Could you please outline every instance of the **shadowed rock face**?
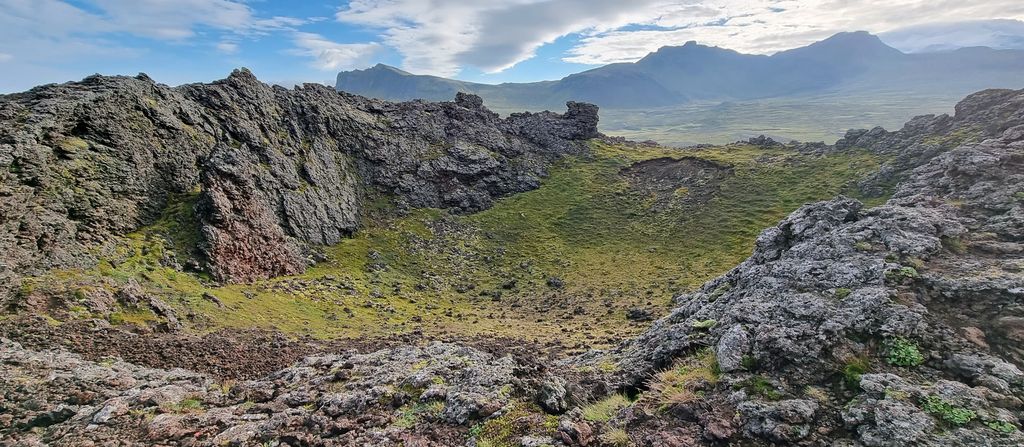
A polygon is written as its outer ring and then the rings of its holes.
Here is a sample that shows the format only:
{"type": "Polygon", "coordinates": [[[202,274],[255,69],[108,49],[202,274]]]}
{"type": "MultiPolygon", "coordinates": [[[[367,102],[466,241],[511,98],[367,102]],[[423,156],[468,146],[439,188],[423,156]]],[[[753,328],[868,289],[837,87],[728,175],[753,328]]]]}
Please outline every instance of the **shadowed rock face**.
{"type": "Polygon", "coordinates": [[[356,230],[363,200],[389,195],[403,206],[454,208],[465,212],[487,208],[496,197],[536,188],[549,162],[562,155],[587,151],[584,141],[597,135],[597,108],[572,102],[567,113],[518,114],[504,120],[483,107],[479,97],[464,95],[449,103],[388,103],[345,94],[320,85],[307,85],[290,90],[261,83],[244,69],[221,81],[170,88],[141,75],[135,78],[93,76],[80,82],[39,87],[24,93],[0,96],[0,250],[6,253],[0,275],[11,286],[17,274],[55,267],[82,266],[94,261],[95,247],[153,221],[174,195],[199,192],[198,217],[207,269],[222,281],[247,281],[303,270],[316,246],[334,243],[356,230]]]}

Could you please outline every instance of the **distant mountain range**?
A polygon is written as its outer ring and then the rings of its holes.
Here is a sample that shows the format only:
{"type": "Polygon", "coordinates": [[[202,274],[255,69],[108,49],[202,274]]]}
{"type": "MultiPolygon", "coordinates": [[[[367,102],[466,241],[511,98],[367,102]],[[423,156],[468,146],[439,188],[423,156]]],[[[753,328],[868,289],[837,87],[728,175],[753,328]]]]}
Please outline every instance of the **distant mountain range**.
{"type": "Polygon", "coordinates": [[[702,102],[746,101],[762,99],[828,95],[833,96],[891,94],[960,96],[979,89],[999,87],[1024,88],[1024,50],[998,50],[986,47],[963,48],[951,51],[906,54],[884,43],[876,36],[863,31],[838,34],[807,46],[777,53],[770,56],[744,54],[731,50],[689,42],[681,46],[666,46],[633,63],[613,64],[571,75],[556,81],[491,85],[413,74],[382,64],[366,69],[338,73],[336,88],[361,95],[391,100],[451,100],[458,91],[475,93],[483,97],[487,106],[500,110],[523,109],[561,109],[567,100],[592,102],[606,109],[641,109],[676,106],[702,102]]]}

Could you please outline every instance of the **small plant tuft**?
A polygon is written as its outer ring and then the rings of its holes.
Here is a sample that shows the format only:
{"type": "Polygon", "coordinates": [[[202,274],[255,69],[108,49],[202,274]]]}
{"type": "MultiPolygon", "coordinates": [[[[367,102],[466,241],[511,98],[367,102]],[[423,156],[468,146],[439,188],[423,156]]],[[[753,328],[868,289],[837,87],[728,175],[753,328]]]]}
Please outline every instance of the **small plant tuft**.
{"type": "Polygon", "coordinates": [[[870,364],[867,358],[860,356],[849,359],[842,372],[843,374],[843,381],[847,388],[855,390],[859,388],[862,375],[870,371],[870,364]]]}
{"type": "Polygon", "coordinates": [[[201,413],[204,409],[203,401],[197,398],[187,398],[173,404],[169,404],[164,407],[164,410],[173,413],[180,413],[184,414],[191,413],[201,413]]]}
{"type": "Polygon", "coordinates": [[[941,240],[942,246],[947,250],[955,254],[961,254],[966,253],[967,249],[962,239],[957,237],[943,237],[941,240]]]}
{"type": "Polygon", "coordinates": [[[728,283],[724,283],[712,291],[709,295],[708,300],[712,302],[716,301],[716,300],[722,296],[730,290],[731,290],[731,285],[728,283]]]}
{"type": "Polygon", "coordinates": [[[760,375],[755,375],[739,383],[737,387],[747,390],[751,394],[773,401],[781,399],[783,395],[775,387],[768,379],[760,375]]]}
{"type": "Polygon", "coordinates": [[[649,385],[649,391],[641,396],[641,401],[652,403],[659,409],[664,410],[677,405],[681,405],[703,399],[703,389],[718,382],[719,376],[717,361],[713,352],[709,349],[704,349],[691,356],[681,360],[672,367],[657,374],[649,385]]]}
{"type": "Polygon", "coordinates": [[[614,428],[602,433],[599,438],[601,442],[601,445],[605,445],[611,447],[627,447],[631,444],[631,439],[626,431],[620,428],[614,428]]]}
{"type": "Polygon", "coordinates": [[[995,420],[991,421],[985,421],[984,424],[991,429],[1003,434],[1010,434],[1014,432],[1018,429],[1015,425],[1009,422],[995,420]]]}
{"type": "Polygon", "coordinates": [[[812,386],[807,386],[804,390],[804,394],[808,397],[810,397],[821,403],[827,403],[829,400],[829,396],[827,392],[823,389],[818,387],[812,386]]]}
{"type": "Polygon", "coordinates": [[[620,409],[627,407],[632,404],[629,398],[621,394],[614,394],[606,398],[583,407],[583,416],[585,420],[592,422],[606,422],[613,418],[617,414],[620,409]]]}
{"type": "Polygon", "coordinates": [[[890,340],[889,339],[886,360],[891,365],[905,367],[915,367],[924,363],[924,357],[915,343],[902,337],[897,337],[890,340]]]}
{"type": "Polygon", "coordinates": [[[966,408],[953,406],[952,404],[936,395],[930,395],[925,397],[921,405],[923,410],[932,415],[948,423],[956,425],[966,425],[977,417],[977,414],[972,410],[966,408]]]}
{"type": "Polygon", "coordinates": [[[741,366],[744,370],[749,371],[753,371],[757,369],[757,360],[754,356],[748,355],[744,355],[741,359],[741,366]]]}

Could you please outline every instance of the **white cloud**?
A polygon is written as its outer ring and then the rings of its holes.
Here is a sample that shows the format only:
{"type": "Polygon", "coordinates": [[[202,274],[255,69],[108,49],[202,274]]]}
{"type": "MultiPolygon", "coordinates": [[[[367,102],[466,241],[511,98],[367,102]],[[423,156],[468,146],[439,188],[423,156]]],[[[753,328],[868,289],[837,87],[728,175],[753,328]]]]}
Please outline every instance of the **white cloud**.
{"type": "Polygon", "coordinates": [[[373,58],[382,48],[380,44],[374,43],[337,43],[329,40],[317,34],[300,32],[295,32],[293,42],[297,48],[289,51],[293,54],[309,57],[314,60],[313,65],[316,69],[332,71],[360,68],[370,64],[373,58]]]}
{"type": "Polygon", "coordinates": [[[335,15],[338,21],[381,30],[382,42],[403,54],[403,68],[418,73],[452,76],[467,66],[490,72],[502,71],[533,56],[538,47],[569,34],[580,34],[583,40],[565,56],[565,61],[589,64],[634,61],[664,45],[678,45],[689,40],[748,52],[766,54],[807,44],[841,31],[866,30],[877,33],[929,22],[973,19],[1024,18],[1024,3],[1019,0],[987,0],[983,2],[967,2],[959,0],[535,0],[354,0],[335,15]]]}
{"type": "Polygon", "coordinates": [[[74,2],[67,0],[0,0],[0,54],[6,54],[8,75],[0,79],[0,89],[8,91],[21,89],[44,82],[64,81],[107,68],[111,61],[123,63],[147,53],[150,39],[191,45],[227,54],[237,51],[240,42],[273,33],[288,33],[310,20],[287,17],[263,16],[253,9],[249,0],[89,0],[74,2]]]}
{"type": "Polygon", "coordinates": [[[4,53],[0,53],[0,63],[9,61],[13,59],[13,56],[9,54],[4,53]]]}
{"type": "Polygon", "coordinates": [[[103,11],[103,17],[110,26],[118,30],[141,36],[163,39],[185,39],[195,35],[197,27],[206,26],[217,29],[246,31],[254,26],[254,17],[249,7],[243,3],[229,0],[177,0],[173,1],[151,0],[93,0],[94,5],[103,11]]]}
{"type": "Polygon", "coordinates": [[[966,46],[986,46],[999,49],[1024,49],[1024,20],[1003,20],[982,20],[946,23],[938,23],[914,26],[885,33],[880,36],[887,44],[906,52],[937,51],[953,49],[966,46]]]}
{"type": "MultiPolygon", "coordinates": [[[[235,37],[221,42],[231,43],[241,37],[257,35],[273,31],[289,30],[304,23],[302,19],[283,17],[259,18],[245,2],[234,0],[91,0],[88,10],[62,0],[0,0],[0,51],[31,60],[51,59],[64,54],[71,54],[66,49],[87,50],[82,56],[94,55],[102,52],[126,52],[126,44],[104,38],[112,33],[123,33],[135,36],[170,41],[182,41],[196,37],[201,33],[235,37]]],[[[213,45],[219,51],[232,50],[230,44],[213,45]]]]}
{"type": "Polygon", "coordinates": [[[464,66],[472,66],[490,72],[501,71],[533,56],[536,49],[544,44],[571,33],[609,31],[647,18],[649,12],[676,2],[665,0],[638,0],[627,2],[619,0],[517,0],[491,1],[439,0],[428,2],[420,0],[355,0],[336,14],[340,22],[382,29],[383,43],[396,49],[404,56],[403,68],[414,72],[447,76],[456,75],[464,66]]]}
{"type": "Polygon", "coordinates": [[[238,43],[229,41],[223,41],[216,44],[215,47],[219,52],[226,54],[234,54],[238,52],[239,47],[238,43]]]}
{"type": "Polygon", "coordinates": [[[631,31],[619,30],[588,36],[569,52],[565,61],[594,64],[634,61],[662,46],[677,45],[690,40],[750,53],[767,54],[808,44],[842,31],[864,30],[876,33],[933,22],[973,19],[1024,18],[1024,4],[1018,0],[988,0],[984,2],[965,2],[958,0],[863,0],[853,1],[831,0],[782,0],[778,1],[706,0],[699,3],[709,10],[720,11],[717,15],[705,17],[673,13],[664,14],[645,22],[665,29],[631,31]]]}

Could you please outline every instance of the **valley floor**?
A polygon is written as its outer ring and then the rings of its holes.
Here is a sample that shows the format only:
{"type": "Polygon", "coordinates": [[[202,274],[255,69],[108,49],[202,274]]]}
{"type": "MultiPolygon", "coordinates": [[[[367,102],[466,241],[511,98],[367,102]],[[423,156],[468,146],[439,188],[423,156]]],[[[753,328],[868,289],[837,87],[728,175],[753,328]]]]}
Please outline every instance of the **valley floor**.
{"type": "Polygon", "coordinates": [[[916,95],[910,92],[896,92],[859,95],[849,94],[829,94],[792,98],[774,98],[720,103],[692,104],[683,106],[637,110],[602,109],[602,131],[610,135],[621,136],[635,141],[652,140],[670,146],[686,146],[706,143],[725,144],[763,135],[785,142],[793,140],[806,142],[821,141],[832,142],[841,137],[848,129],[882,127],[891,130],[899,129],[906,121],[918,115],[951,112],[951,106],[965,94],[957,91],[944,95],[916,95]]]}
{"type": "Polygon", "coordinates": [[[192,196],[185,196],[169,207],[161,221],[126,237],[95,269],[56,270],[25,281],[24,296],[67,296],[82,303],[65,315],[53,315],[60,321],[96,318],[97,312],[89,302],[127,292],[156,297],[167,304],[170,317],[146,307],[114,310],[107,318],[111,324],[128,329],[163,324],[170,318],[191,331],[206,333],[223,329],[255,329],[317,339],[386,339],[397,336],[467,339],[482,335],[532,342],[552,352],[567,353],[612,346],[637,333],[672,307],[672,298],[724,272],[748,256],[758,232],[803,204],[836,196],[879,165],[879,156],[853,150],[821,155],[801,154],[793,149],[736,145],[687,150],[594,142],[592,156],[567,159],[553,169],[541,188],[500,200],[492,209],[470,215],[454,215],[441,210],[414,210],[399,218],[383,211],[391,207],[385,202],[364,218],[363,228],[352,238],[325,250],[327,259],[303,274],[246,284],[218,286],[198,274],[182,271],[176,257],[188,252],[196,237],[192,232],[192,196]]]}

